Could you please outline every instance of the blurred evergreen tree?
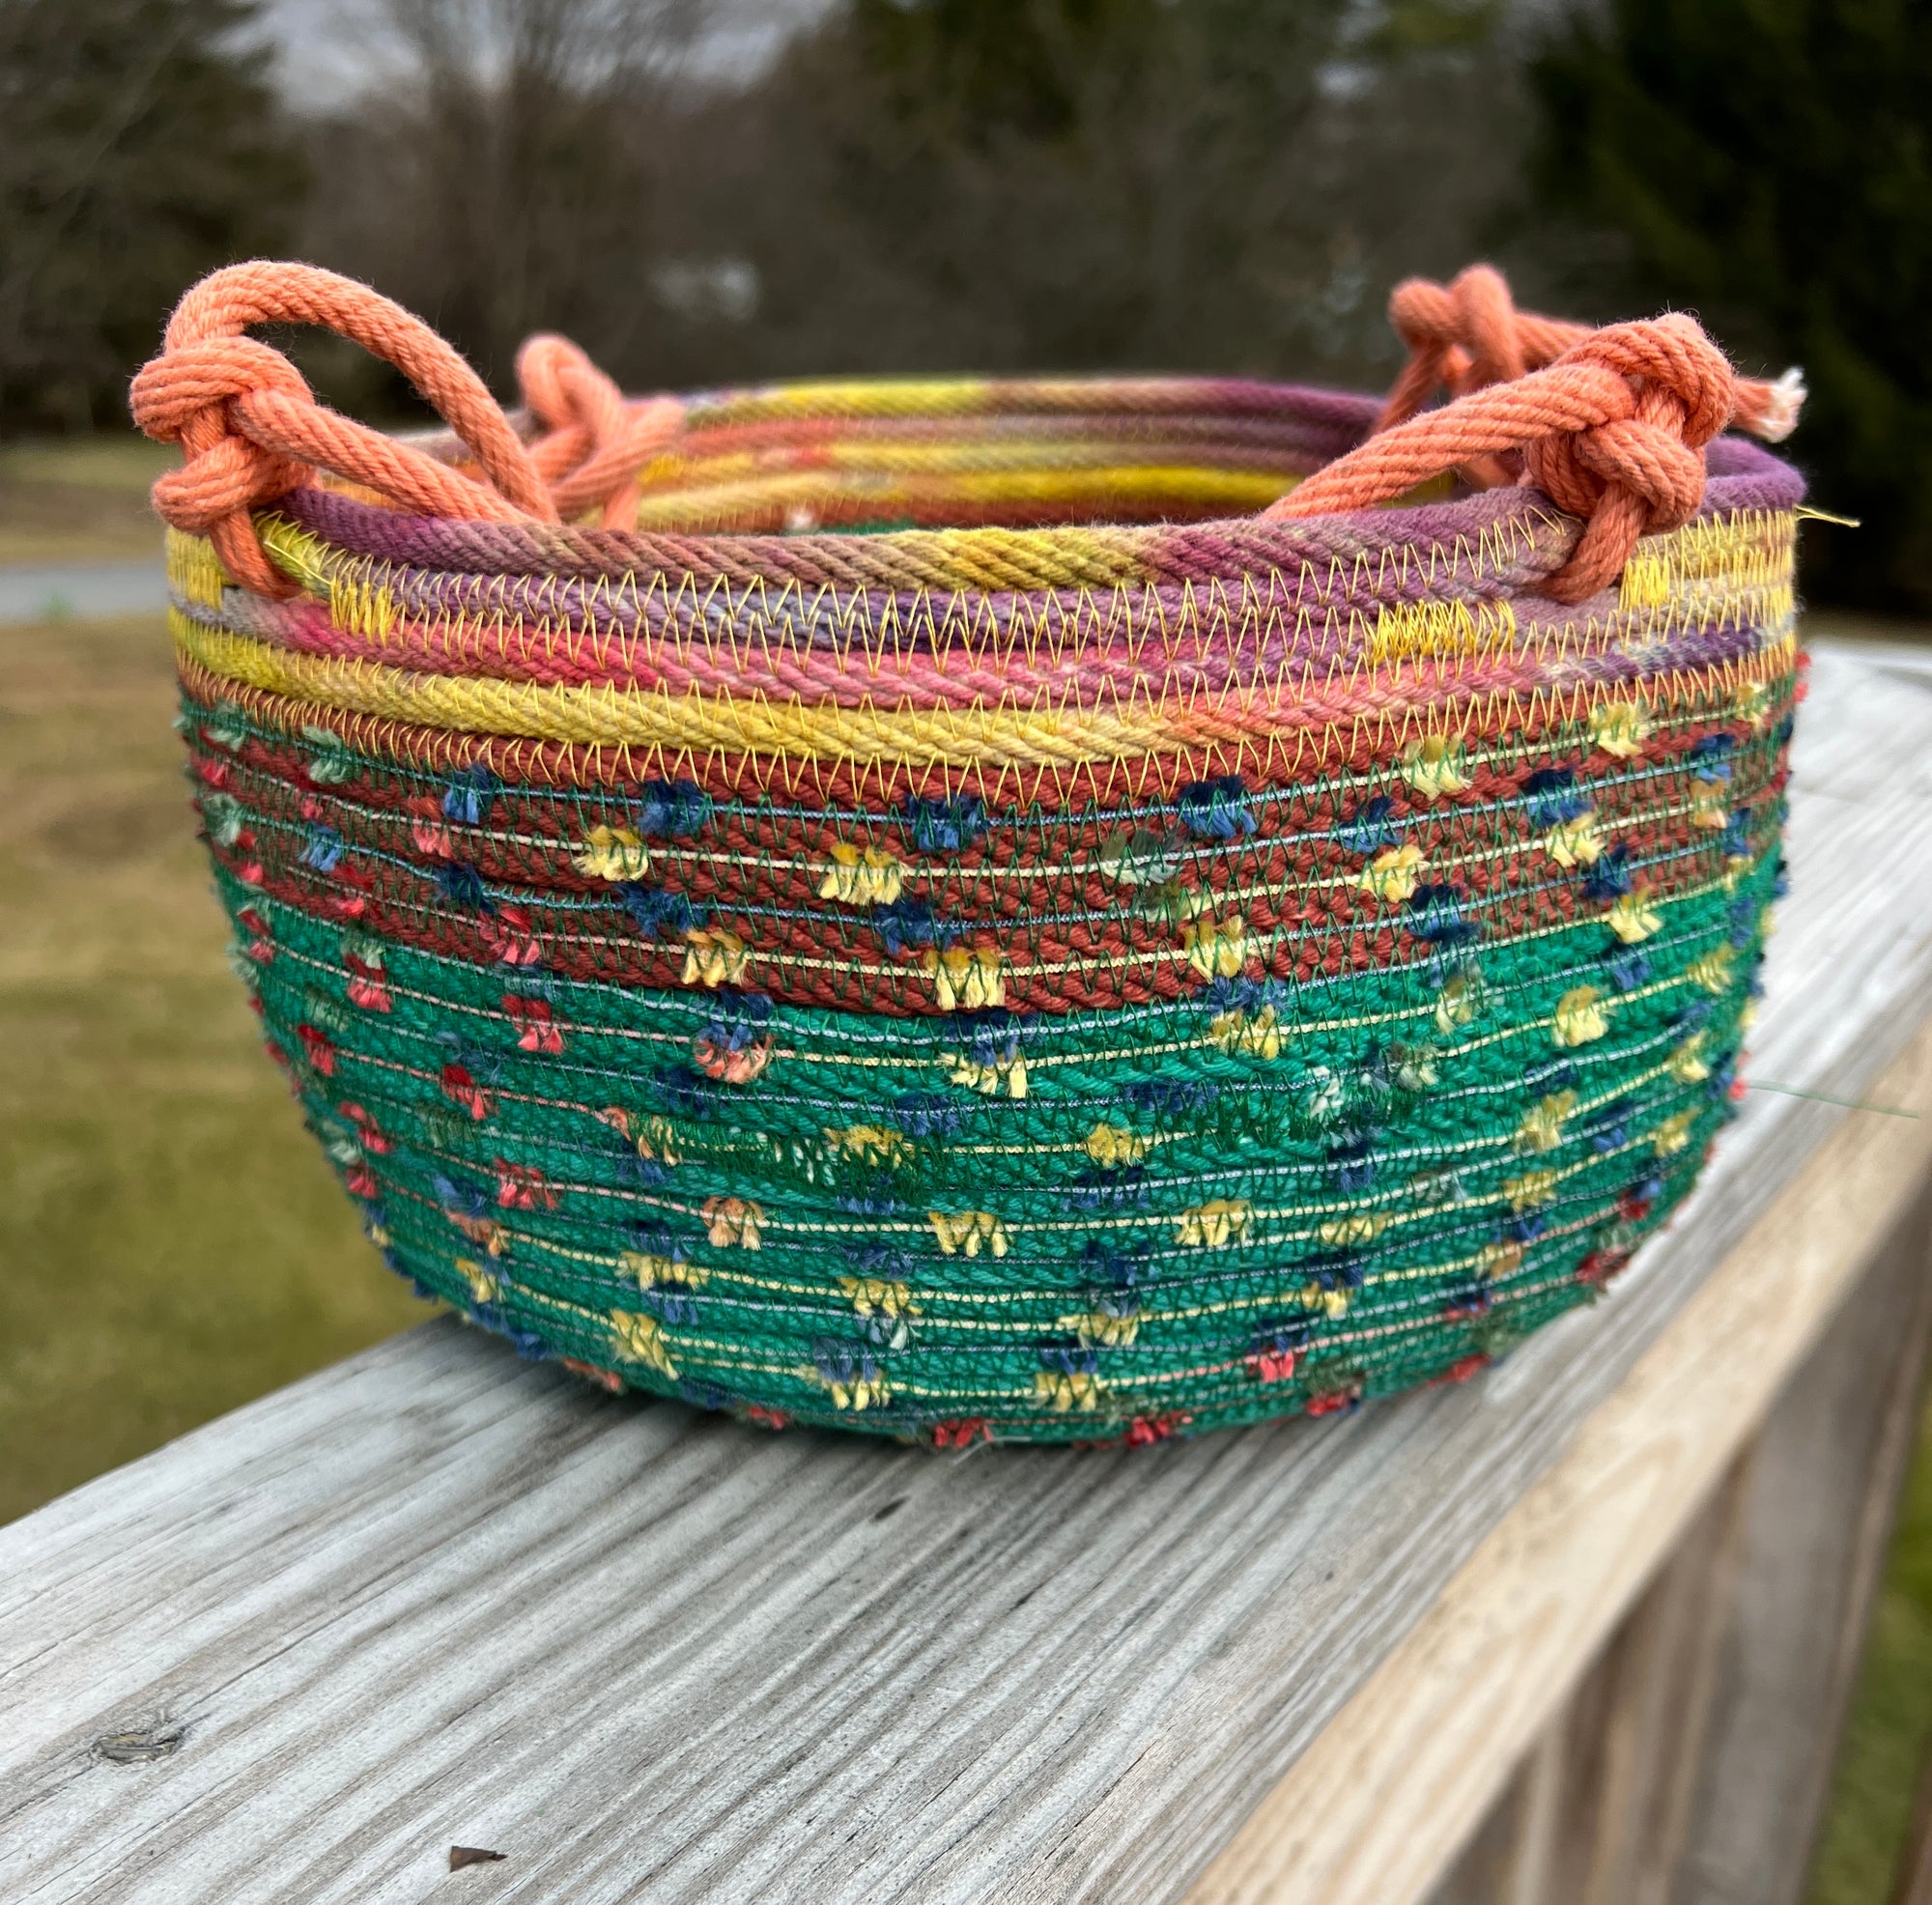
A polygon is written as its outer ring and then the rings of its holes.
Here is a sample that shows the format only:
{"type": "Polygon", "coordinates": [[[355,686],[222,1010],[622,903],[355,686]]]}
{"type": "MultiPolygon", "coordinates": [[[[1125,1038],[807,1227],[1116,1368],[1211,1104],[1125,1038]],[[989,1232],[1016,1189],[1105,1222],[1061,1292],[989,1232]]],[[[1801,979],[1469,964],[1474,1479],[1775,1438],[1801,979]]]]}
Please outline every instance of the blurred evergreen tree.
{"type": "Polygon", "coordinates": [[[0,423],[10,428],[83,429],[124,417],[125,381],[155,347],[167,312],[185,287],[212,266],[278,246],[304,185],[303,163],[282,128],[267,71],[268,53],[249,44],[259,0],[0,0],[0,423]]]}
{"type": "Polygon", "coordinates": [[[1803,363],[1813,393],[1794,451],[1811,473],[1818,506],[1862,518],[1861,532],[1823,528],[1806,537],[1807,592],[1866,607],[1932,611],[1932,8],[1918,0],[1608,0],[1605,7],[1573,12],[1530,67],[1542,125],[1532,177],[1543,205],[1616,236],[1593,270],[1599,295],[1689,306],[1755,369],[1803,363]]]}

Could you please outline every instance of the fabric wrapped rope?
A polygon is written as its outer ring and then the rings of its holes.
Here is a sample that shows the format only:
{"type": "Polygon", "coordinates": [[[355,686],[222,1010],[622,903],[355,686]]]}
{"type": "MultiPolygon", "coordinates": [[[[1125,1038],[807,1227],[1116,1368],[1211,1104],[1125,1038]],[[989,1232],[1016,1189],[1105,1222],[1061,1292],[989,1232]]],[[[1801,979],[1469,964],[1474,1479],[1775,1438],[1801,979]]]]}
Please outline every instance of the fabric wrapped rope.
{"type": "Polygon", "coordinates": [[[507,417],[447,345],[368,289],[300,266],[247,265],[196,287],[133,391],[137,417],[187,454],[161,485],[190,772],[242,975],[304,1112],[391,1266],[533,1356],[764,1423],[831,1423],[931,1442],[1152,1440],[1467,1376],[1605,1285],[1687,1192],[1732,1103],[1778,867],[1788,744],[1801,683],[1791,586],[1798,475],[1726,426],[1776,439],[1794,421],[1800,385],[1750,384],[1681,315],[1596,331],[1515,312],[1493,271],[1397,291],[1394,316],[1415,355],[1387,404],[1288,386],[1186,379],[827,384],[631,401],[562,339],[533,339],[519,362],[526,408],[507,417]],[[327,323],[399,365],[450,422],[446,439],[393,440],[322,409],[254,324],[327,323]]]}

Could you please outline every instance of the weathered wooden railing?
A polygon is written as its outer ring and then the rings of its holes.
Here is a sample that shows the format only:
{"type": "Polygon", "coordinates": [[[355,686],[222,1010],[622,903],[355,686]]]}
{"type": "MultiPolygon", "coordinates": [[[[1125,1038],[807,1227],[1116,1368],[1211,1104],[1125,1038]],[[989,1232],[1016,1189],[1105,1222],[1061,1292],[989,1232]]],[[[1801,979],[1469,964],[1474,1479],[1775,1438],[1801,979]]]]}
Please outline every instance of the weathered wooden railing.
{"type": "Polygon", "coordinates": [[[678,1407],[617,1402],[440,1322],[270,1397],[0,1531],[0,1895],[11,1901],[394,1901],[440,1896],[558,1901],[856,1901],[1501,1902],[1794,1901],[1904,1451],[1927,1328],[1926,1180],[1932,1104],[1932,671],[1906,659],[1826,651],[1801,731],[1791,846],[1796,869],[1750,1070],[1756,1090],[1691,1206],[1605,1304],[1554,1326],[1479,1380],[1329,1422],[1261,1429],[1124,1454],[986,1450],[952,1458],[809,1434],[774,1437],[678,1407]],[[506,1855],[452,1874],[452,1843],[506,1855]]]}

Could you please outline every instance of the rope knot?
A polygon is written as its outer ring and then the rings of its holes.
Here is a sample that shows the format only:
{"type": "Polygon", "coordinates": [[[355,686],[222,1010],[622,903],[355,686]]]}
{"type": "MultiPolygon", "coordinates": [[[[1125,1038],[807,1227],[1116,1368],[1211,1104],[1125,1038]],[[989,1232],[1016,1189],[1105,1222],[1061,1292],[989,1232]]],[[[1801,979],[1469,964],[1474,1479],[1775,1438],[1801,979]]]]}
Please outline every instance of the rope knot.
{"type": "Polygon", "coordinates": [[[312,480],[318,468],[352,480],[405,510],[443,518],[554,524],[602,503],[607,526],[621,521],[626,491],[642,464],[681,427],[682,408],[669,398],[631,405],[580,351],[558,338],[532,341],[533,409],[552,434],[528,447],[474,371],[428,326],[362,283],[310,266],[259,262],[217,270],[187,293],[169,322],[162,351],[133,381],[129,401],[137,423],[152,438],[183,444],[185,465],[158,479],[152,492],[157,512],[174,527],[210,536],[230,578],[261,595],[287,598],[298,589],[270,559],[253,528],[252,512],[312,480]],[[447,422],[475,461],[463,468],[318,405],[300,374],[280,353],[243,333],[253,326],[273,321],[328,327],[399,368],[447,422]]]}
{"type": "Polygon", "coordinates": [[[128,398],[134,421],[151,439],[184,445],[185,464],[157,478],[153,491],[156,511],[175,527],[207,535],[227,519],[271,502],[310,478],[309,466],[258,444],[235,426],[227,408],[234,401],[268,392],[298,402],[312,402],[307,383],[281,353],[247,337],[195,341],[150,362],[134,378],[128,398]]]}
{"type": "Polygon", "coordinates": [[[1596,329],[1515,310],[1503,278],[1489,266],[1473,266],[1446,286],[1411,279],[1391,295],[1391,319],[1412,353],[1370,438],[1270,506],[1268,517],[1296,518],[1387,501],[1446,469],[1457,469],[1475,487],[1531,481],[1585,526],[1569,561],[1543,585],[1558,601],[1577,602],[1605,586],[1621,570],[1639,536],[1682,526],[1704,499],[1706,445],[1733,421],[1773,441],[1789,433],[1804,394],[1801,376],[1792,371],[1776,384],[1742,379],[1693,320],[1681,313],[1596,329]],[[1439,388],[1452,400],[1437,410],[1423,408],[1439,388]]]}
{"type": "Polygon", "coordinates": [[[1510,291],[1501,273],[1486,264],[1468,266],[1446,286],[1416,277],[1400,283],[1390,295],[1389,317],[1393,327],[1411,352],[1411,358],[1390,392],[1377,428],[1386,429],[1415,413],[1438,386],[1457,396],[1490,384],[1514,380],[1530,368],[1510,291]]]}
{"type": "Polygon", "coordinates": [[[1662,318],[1594,330],[1555,360],[1555,371],[1567,371],[1602,412],[1602,421],[1531,439],[1522,452],[1530,477],[1559,509],[1589,520],[1586,543],[1634,524],[1636,536],[1682,527],[1704,501],[1704,447],[1730,420],[1737,404],[1737,382],[1722,353],[1682,311],[1668,311],[1662,318]]]}
{"type": "Polygon", "coordinates": [[[517,376],[528,409],[544,433],[531,451],[560,515],[569,519],[601,502],[605,527],[621,526],[632,504],[631,489],[645,462],[682,428],[682,407],[672,399],[661,398],[633,404],[579,346],[560,336],[541,332],[527,339],[517,355],[517,376]]]}

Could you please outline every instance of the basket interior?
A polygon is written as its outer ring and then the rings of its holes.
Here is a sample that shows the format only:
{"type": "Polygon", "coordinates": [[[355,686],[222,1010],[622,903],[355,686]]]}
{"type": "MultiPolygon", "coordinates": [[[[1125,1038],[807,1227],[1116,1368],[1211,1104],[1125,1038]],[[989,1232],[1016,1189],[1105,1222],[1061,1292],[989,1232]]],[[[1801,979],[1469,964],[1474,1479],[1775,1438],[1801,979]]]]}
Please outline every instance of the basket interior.
{"type": "Polygon", "coordinates": [[[679,441],[641,473],[637,528],[663,533],[783,533],[1200,521],[1257,512],[1361,438],[1375,412],[1372,401],[1276,385],[1208,379],[818,383],[693,399],[679,441]]]}

